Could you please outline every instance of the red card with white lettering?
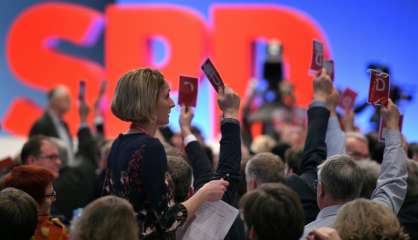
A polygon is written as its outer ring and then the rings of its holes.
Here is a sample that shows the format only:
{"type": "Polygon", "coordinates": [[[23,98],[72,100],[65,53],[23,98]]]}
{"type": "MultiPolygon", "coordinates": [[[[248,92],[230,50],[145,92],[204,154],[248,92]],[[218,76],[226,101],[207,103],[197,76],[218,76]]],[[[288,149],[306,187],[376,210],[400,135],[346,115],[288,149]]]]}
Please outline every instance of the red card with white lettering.
{"type": "Polygon", "coordinates": [[[314,40],[313,43],[313,51],[311,67],[312,70],[319,71],[322,69],[323,65],[323,44],[320,42],[316,40],[314,40]]]}
{"type": "Polygon", "coordinates": [[[181,76],[180,75],[179,87],[179,91],[178,104],[181,105],[194,107],[196,106],[196,102],[198,89],[198,79],[193,77],[181,76]]]}
{"type": "MultiPolygon", "coordinates": [[[[384,142],[385,140],[384,135],[383,137],[383,133],[385,128],[385,122],[384,122],[382,117],[380,117],[379,124],[379,129],[378,134],[379,140],[380,142],[384,142]]],[[[403,115],[400,115],[399,122],[399,129],[402,134],[403,121],[404,117],[403,115]]]]}
{"type": "Polygon", "coordinates": [[[355,101],[356,98],[358,94],[350,88],[346,88],[343,92],[341,96],[339,101],[339,105],[342,109],[347,110],[352,109],[354,105],[355,101]]]}
{"type": "Polygon", "coordinates": [[[371,71],[370,69],[371,75],[370,86],[369,91],[369,95],[368,102],[373,105],[382,105],[387,106],[389,98],[390,84],[389,75],[386,73],[372,69],[371,71]]]}
{"type": "Polygon", "coordinates": [[[327,76],[328,74],[333,82],[334,80],[335,73],[334,66],[334,61],[332,60],[324,60],[323,63],[323,65],[326,70],[327,76]]]}
{"type": "Polygon", "coordinates": [[[219,90],[221,87],[223,91],[225,87],[223,81],[218,72],[209,58],[208,57],[201,67],[207,77],[217,92],[219,92],[219,90]]]}

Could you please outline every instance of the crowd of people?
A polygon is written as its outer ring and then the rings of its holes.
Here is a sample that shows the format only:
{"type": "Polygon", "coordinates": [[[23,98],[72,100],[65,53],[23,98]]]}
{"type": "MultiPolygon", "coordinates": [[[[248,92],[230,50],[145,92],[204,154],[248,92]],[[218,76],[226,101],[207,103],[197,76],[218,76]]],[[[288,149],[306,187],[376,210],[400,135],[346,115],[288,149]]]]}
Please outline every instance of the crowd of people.
{"type": "MultiPolygon", "coordinates": [[[[385,120],[384,143],[378,141],[377,133],[364,134],[356,128],[353,113],[347,110],[343,115],[338,113],[339,93],[324,68],[312,80],[313,98],[306,112],[306,122],[296,121],[287,115],[273,126],[264,127],[261,135],[254,135],[254,122],[249,115],[254,91],[243,99],[227,86],[217,93],[217,104],[221,111],[219,149],[212,148],[192,122],[195,111],[204,111],[187,106],[180,106],[179,126],[181,131],[176,134],[167,127],[170,111],[175,105],[170,95],[170,88],[160,71],[147,68],[140,68],[125,73],[118,81],[111,104],[111,112],[122,121],[129,122],[131,126],[114,139],[107,139],[105,132],[105,122],[96,104],[94,108],[95,120],[92,129],[88,123],[89,107],[83,100],[79,104],[80,123],[75,142],[63,117],[70,109],[71,98],[66,86],[57,86],[48,93],[48,107],[40,119],[33,124],[27,140],[13,164],[1,169],[0,214],[0,239],[52,239],[95,240],[120,239],[125,240],[182,239],[203,204],[220,200],[240,210],[225,238],[230,240],[311,239],[339,240],[366,239],[418,239],[418,145],[406,141],[399,130],[400,112],[392,101],[381,108],[380,116],[385,120]],[[242,107],[241,100],[247,100],[242,107]]],[[[292,112],[292,103],[284,101],[276,105],[285,114],[292,112]]],[[[209,233],[218,229],[205,229],[209,233]]]]}

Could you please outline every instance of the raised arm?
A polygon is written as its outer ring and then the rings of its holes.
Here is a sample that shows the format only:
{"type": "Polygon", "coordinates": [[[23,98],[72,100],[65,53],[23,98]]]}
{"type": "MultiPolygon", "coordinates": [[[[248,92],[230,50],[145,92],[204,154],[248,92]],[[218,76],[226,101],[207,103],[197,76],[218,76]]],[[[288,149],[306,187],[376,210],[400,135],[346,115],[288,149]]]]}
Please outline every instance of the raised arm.
{"type": "Polygon", "coordinates": [[[222,137],[220,143],[220,148],[219,163],[216,172],[216,177],[226,179],[230,184],[223,198],[224,201],[233,204],[236,202],[239,181],[241,177],[240,172],[241,152],[241,148],[240,125],[238,119],[238,115],[240,104],[240,99],[238,95],[226,86],[224,93],[222,90],[218,96],[218,104],[223,113],[223,119],[221,122],[221,129],[222,137]]]}
{"type": "Polygon", "coordinates": [[[207,155],[202,148],[200,144],[192,133],[191,128],[191,122],[193,118],[193,109],[189,107],[182,106],[180,115],[179,122],[184,143],[187,156],[191,164],[193,171],[194,182],[193,183],[195,191],[197,190],[206,183],[210,181],[213,176],[212,165],[207,155]]]}
{"type": "Polygon", "coordinates": [[[313,101],[308,110],[308,131],[302,158],[301,169],[301,173],[300,177],[313,189],[317,178],[317,167],[326,157],[326,147],[325,138],[329,115],[330,115],[330,111],[326,107],[326,100],[335,90],[330,79],[326,74],[325,70],[323,70],[321,75],[314,80],[313,83],[314,96],[313,101]]]}
{"type": "Polygon", "coordinates": [[[338,91],[334,91],[327,99],[326,104],[330,112],[330,116],[328,121],[328,125],[326,135],[327,157],[329,157],[338,154],[345,154],[345,145],[346,137],[340,126],[336,112],[337,107],[339,99],[339,95],[338,91]]]}
{"type": "Polygon", "coordinates": [[[397,214],[405,198],[407,187],[407,158],[401,143],[401,134],[399,128],[399,122],[400,114],[396,105],[390,100],[389,101],[388,106],[381,109],[381,115],[383,118],[386,125],[386,131],[384,132],[385,144],[384,154],[380,172],[376,188],[372,194],[372,200],[383,204],[393,210],[395,214],[397,214]]]}

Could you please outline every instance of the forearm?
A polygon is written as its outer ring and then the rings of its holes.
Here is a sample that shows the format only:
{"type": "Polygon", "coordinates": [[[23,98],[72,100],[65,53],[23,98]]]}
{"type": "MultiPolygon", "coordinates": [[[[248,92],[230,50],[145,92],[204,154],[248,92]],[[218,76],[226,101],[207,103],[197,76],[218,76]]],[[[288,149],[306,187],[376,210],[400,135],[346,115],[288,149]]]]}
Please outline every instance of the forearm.
{"type": "Polygon", "coordinates": [[[399,131],[400,130],[388,129],[385,132],[385,147],[383,159],[377,185],[372,195],[372,199],[381,203],[392,209],[396,215],[397,214],[405,198],[407,187],[407,170],[406,155],[401,143],[401,135],[399,131]]]}
{"type": "Polygon", "coordinates": [[[192,218],[203,203],[206,202],[206,197],[204,191],[201,189],[198,191],[191,197],[187,200],[182,203],[187,210],[187,220],[185,221],[189,221],[192,218]]]}
{"type": "MultiPolygon", "coordinates": [[[[211,180],[213,174],[212,167],[210,160],[207,155],[203,150],[200,144],[196,139],[192,141],[188,142],[185,141],[186,148],[185,148],[187,156],[191,164],[193,171],[194,182],[193,184],[195,190],[199,189],[203,185],[211,180]]],[[[187,137],[184,139],[187,140],[187,137]]],[[[192,135],[187,135],[190,136],[192,135]]]]}
{"type": "Polygon", "coordinates": [[[228,188],[223,197],[224,201],[230,204],[235,204],[236,200],[236,196],[238,189],[237,185],[241,177],[240,173],[241,153],[241,148],[240,127],[239,122],[235,119],[224,119],[221,124],[222,138],[220,142],[220,155],[218,167],[216,173],[217,177],[221,177],[230,182],[230,184],[228,188]]]}
{"type": "Polygon", "coordinates": [[[302,157],[301,170],[301,174],[310,172],[311,173],[316,173],[316,169],[319,164],[326,158],[326,147],[325,138],[328,122],[330,112],[325,108],[325,104],[320,102],[314,102],[310,107],[308,111],[308,131],[303,154],[302,157]]]}
{"type": "Polygon", "coordinates": [[[328,121],[328,125],[326,135],[327,154],[327,158],[328,157],[338,154],[344,154],[346,150],[345,147],[345,138],[346,138],[345,134],[341,129],[338,119],[339,118],[335,115],[331,115],[328,121]]]}

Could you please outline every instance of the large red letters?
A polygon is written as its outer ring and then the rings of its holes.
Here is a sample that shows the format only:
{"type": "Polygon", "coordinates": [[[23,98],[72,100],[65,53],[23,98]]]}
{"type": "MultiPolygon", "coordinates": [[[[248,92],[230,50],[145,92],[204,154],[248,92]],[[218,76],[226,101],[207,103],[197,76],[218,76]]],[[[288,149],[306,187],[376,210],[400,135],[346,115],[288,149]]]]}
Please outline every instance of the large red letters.
{"type": "MultiPolygon", "coordinates": [[[[45,3],[29,8],[19,16],[11,27],[7,43],[7,54],[10,67],[17,79],[32,87],[45,91],[59,83],[67,85],[76,100],[79,80],[85,80],[88,86],[87,101],[92,103],[101,80],[108,79],[110,84],[108,95],[110,97],[120,75],[131,69],[143,66],[158,67],[163,73],[173,89],[177,89],[179,75],[201,76],[200,65],[207,56],[212,57],[226,83],[243,96],[249,80],[252,76],[252,44],[258,40],[279,39],[285,47],[284,56],[288,69],[287,77],[295,86],[298,105],[306,106],[312,95],[311,89],[304,87],[312,81],[308,73],[311,56],[312,39],[318,39],[324,43],[326,57],[328,53],[328,45],[318,26],[310,19],[297,11],[283,7],[264,5],[215,5],[211,10],[211,24],[206,24],[200,16],[189,9],[168,5],[112,5],[107,8],[104,15],[94,10],[77,5],[58,3],[45,3]],[[79,45],[93,44],[92,33],[102,30],[96,26],[105,20],[105,68],[93,62],[59,53],[53,46],[55,40],[67,40],[79,45]],[[153,66],[149,41],[156,37],[164,38],[168,43],[170,57],[162,66],[153,66]]],[[[31,116],[27,116],[27,109],[35,109],[26,99],[20,99],[10,107],[3,127],[13,134],[26,135],[31,122],[40,115],[41,109],[32,110],[31,116]]],[[[111,137],[122,131],[125,126],[122,122],[111,116],[110,110],[108,114],[107,131],[111,137]]],[[[77,126],[76,102],[67,118],[74,132],[77,126]]],[[[218,119],[217,111],[212,120],[218,119]]]]}

